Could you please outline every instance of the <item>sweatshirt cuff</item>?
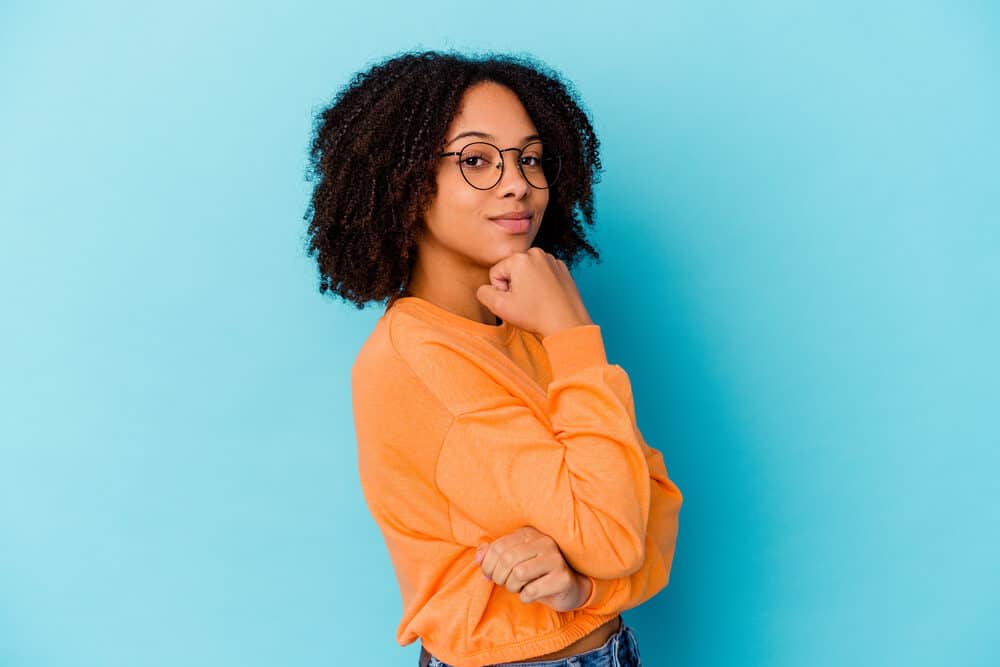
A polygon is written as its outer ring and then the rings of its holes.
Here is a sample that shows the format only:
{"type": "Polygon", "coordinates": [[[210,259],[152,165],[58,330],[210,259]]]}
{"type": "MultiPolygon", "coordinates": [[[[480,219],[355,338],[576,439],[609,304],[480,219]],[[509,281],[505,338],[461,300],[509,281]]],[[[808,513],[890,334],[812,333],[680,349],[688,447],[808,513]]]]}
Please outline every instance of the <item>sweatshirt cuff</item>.
{"type": "Polygon", "coordinates": [[[587,599],[578,609],[583,610],[592,608],[600,604],[604,601],[615,584],[615,581],[610,579],[598,579],[588,575],[587,578],[590,580],[592,587],[590,594],[587,599]]]}
{"type": "Polygon", "coordinates": [[[541,341],[549,359],[553,380],[571,375],[587,367],[608,364],[600,327],[597,323],[566,328],[545,337],[541,341]]]}

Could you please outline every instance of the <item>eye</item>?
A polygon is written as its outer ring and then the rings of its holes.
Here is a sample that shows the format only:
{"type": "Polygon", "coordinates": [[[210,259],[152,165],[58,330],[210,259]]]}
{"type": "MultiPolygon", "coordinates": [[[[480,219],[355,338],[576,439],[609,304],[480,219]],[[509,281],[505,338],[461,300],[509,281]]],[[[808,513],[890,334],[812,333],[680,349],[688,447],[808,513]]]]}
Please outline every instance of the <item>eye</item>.
{"type": "Polygon", "coordinates": [[[541,166],[541,158],[537,156],[522,156],[521,161],[522,166],[535,167],[541,166]]]}
{"type": "Polygon", "coordinates": [[[495,158],[484,152],[479,151],[467,152],[460,158],[460,163],[463,169],[473,169],[478,170],[487,168],[494,162],[495,158]]]}

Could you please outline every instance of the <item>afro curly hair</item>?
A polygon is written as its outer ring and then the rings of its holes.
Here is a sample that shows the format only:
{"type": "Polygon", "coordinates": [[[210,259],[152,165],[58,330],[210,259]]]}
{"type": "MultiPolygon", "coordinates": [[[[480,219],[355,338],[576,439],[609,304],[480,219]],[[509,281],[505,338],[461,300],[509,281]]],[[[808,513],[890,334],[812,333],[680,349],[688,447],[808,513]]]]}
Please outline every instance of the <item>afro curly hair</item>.
{"type": "Polygon", "coordinates": [[[560,177],[551,189],[544,222],[532,244],[562,260],[571,268],[584,253],[600,262],[599,252],[586,240],[584,225],[594,226],[593,187],[600,175],[599,143],[588,116],[571,85],[552,70],[528,56],[487,54],[478,56],[428,51],[392,56],[359,73],[314,118],[307,180],[314,184],[307,212],[307,254],[318,261],[320,293],[332,292],[363,309],[368,302],[390,302],[405,294],[417,254],[417,240],[423,228],[423,213],[435,195],[435,169],[445,134],[467,87],[485,80],[506,86],[518,96],[549,149],[562,156],[560,177]]]}

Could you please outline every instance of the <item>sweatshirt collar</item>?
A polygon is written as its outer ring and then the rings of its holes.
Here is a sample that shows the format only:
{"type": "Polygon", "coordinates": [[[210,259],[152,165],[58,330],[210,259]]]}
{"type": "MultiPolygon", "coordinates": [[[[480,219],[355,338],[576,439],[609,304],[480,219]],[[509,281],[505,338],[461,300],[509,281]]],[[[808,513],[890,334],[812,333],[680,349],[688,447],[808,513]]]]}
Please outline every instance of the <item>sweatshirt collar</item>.
{"type": "Polygon", "coordinates": [[[491,325],[467,318],[447,310],[423,298],[414,296],[404,296],[396,299],[388,309],[396,308],[430,322],[444,325],[450,328],[461,330],[476,336],[499,343],[503,343],[509,340],[516,328],[505,321],[498,325],[491,325]]]}

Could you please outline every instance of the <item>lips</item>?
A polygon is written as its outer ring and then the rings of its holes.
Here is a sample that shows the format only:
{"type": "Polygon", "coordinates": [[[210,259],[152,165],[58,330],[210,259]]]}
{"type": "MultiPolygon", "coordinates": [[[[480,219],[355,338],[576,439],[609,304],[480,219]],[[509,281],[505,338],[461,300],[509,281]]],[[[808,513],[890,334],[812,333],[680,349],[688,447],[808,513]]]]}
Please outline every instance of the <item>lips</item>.
{"type": "Polygon", "coordinates": [[[533,215],[531,211],[517,210],[519,211],[510,211],[494,216],[489,217],[494,220],[499,219],[516,219],[529,218],[533,215]]]}
{"type": "Polygon", "coordinates": [[[529,230],[530,222],[530,218],[521,218],[519,219],[493,219],[494,223],[511,233],[523,233],[529,230]]]}
{"type": "Polygon", "coordinates": [[[523,233],[529,230],[532,213],[527,211],[513,211],[489,218],[496,224],[511,233],[523,233]]]}

